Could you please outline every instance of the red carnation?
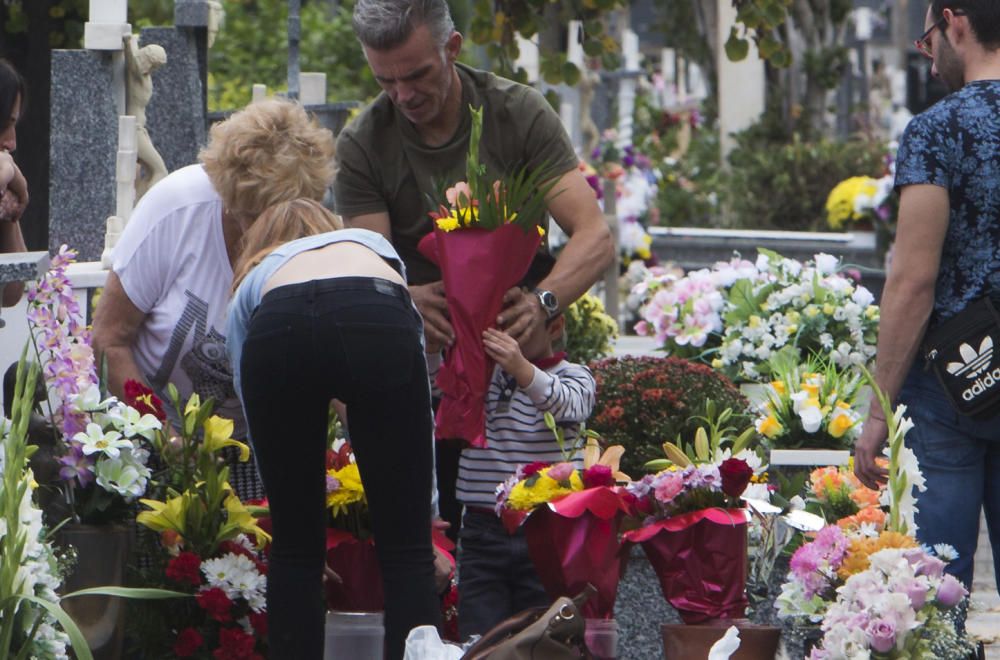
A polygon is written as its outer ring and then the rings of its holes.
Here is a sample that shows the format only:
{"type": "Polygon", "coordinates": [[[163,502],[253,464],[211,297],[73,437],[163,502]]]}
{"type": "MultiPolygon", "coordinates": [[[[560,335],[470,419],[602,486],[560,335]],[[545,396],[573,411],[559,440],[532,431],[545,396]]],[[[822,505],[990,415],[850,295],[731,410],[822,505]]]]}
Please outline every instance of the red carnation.
{"type": "Polygon", "coordinates": [[[218,547],[218,552],[217,556],[221,557],[227,554],[242,555],[254,562],[257,558],[255,553],[248,549],[243,545],[230,540],[225,540],[220,543],[218,547]]]}
{"type": "Polygon", "coordinates": [[[232,602],[222,589],[216,587],[201,591],[197,594],[196,598],[198,605],[206,611],[210,617],[219,622],[228,622],[232,620],[231,614],[232,602]]]}
{"type": "Polygon", "coordinates": [[[179,583],[188,583],[198,587],[202,582],[202,577],[200,571],[201,560],[199,556],[192,552],[186,551],[180,553],[167,564],[166,571],[167,578],[179,583]]]}
{"type": "Polygon", "coordinates": [[[179,657],[189,657],[193,656],[199,647],[203,644],[204,640],[201,634],[194,628],[188,627],[181,631],[173,647],[175,655],[179,657]]]}
{"type": "Polygon", "coordinates": [[[128,379],[124,385],[124,397],[125,403],[135,409],[141,414],[152,414],[161,422],[167,420],[160,399],[154,394],[152,390],[136,380],[128,379]]]}
{"type": "Polygon", "coordinates": [[[213,657],[217,660],[263,660],[262,656],[255,652],[256,640],[252,635],[245,633],[241,628],[221,628],[219,632],[219,648],[213,652],[213,657]]]}
{"type": "Polygon", "coordinates": [[[745,490],[753,474],[753,470],[744,460],[735,458],[728,458],[719,466],[719,470],[722,481],[722,489],[725,494],[734,498],[738,498],[745,490]]]}
{"type": "Polygon", "coordinates": [[[526,478],[534,475],[538,473],[542,470],[550,466],[550,463],[544,462],[533,462],[524,466],[522,470],[523,477],[526,478]]]}
{"type": "Polygon", "coordinates": [[[610,466],[600,464],[596,464],[583,471],[582,478],[585,488],[592,488],[604,486],[610,487],[614,485],[614,480],[612,470],[610,466]]]}
{"type": "Polygon", "coordinates": [[[261,639],[266,638],[268,630],[268,621],[266,612],[250,612],[248,616],[249,622],[254,630],[261,639]]]}

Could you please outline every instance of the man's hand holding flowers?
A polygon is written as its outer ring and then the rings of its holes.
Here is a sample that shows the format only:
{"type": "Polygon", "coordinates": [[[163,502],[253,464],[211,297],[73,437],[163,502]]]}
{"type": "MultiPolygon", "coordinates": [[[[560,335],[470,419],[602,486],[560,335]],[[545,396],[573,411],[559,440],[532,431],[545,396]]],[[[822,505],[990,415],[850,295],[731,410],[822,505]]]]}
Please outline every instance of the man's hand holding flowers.
{"type": "Polygon", "coordinates": [[[451,346],[454,341],[454,332],[450,320],[443,282],[441,280],[421,285],[412,285],[408,287],[412,299],[423,319],[426,343],[428,352],[438,352],[444,348],[451,346]]]}
{"type": "Polygon", "coordinates": [[[513,287],[506,292],[503,299],[503,308],[497,319],[497,325],[517,341],[524,341],[541,326],[545,323],[548,317],[546,311],[542,308],[539,298],[531,292],[519,287],[513,287]]]}

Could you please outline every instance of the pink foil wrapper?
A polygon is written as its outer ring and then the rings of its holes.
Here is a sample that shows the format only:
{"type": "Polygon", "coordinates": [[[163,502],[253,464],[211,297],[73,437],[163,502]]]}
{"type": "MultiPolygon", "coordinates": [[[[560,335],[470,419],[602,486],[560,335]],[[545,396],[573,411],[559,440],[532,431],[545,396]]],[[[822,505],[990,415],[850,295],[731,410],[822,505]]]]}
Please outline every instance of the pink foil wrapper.
{"type": "Polygon", "coordinates": [[[343,583],[336,583],[329,579],[325,583],[327,606],[330,610],[357,612],[378,612],[384,610],[383,587],[379,563],[375,552],[373,540],[369,539],[363,541],[344,531],[336,529],[327,529],[327,566],[339,575],[343,583]]]}
{"type": "Polygon", "coordinates": [[[524,523],[529,552],[546,592],[552,599],[562,596],[575,597],[590,583],[597,589],[597,594],[585,603],[582,607],[584,618],[605,619],[612,617],[620,577],[624,569],[625,555],[618,537],[619,528],[624,512],[624,505],[615,489],[600,487],[573,493],[531,512],[524,523]]]}
{"type": "Polygon", "coordinates": [[[525,276],[542,239],[536,232],[527,233],[520,226],[508,224],[492,231],[481,229],[459,229],[449,232],[436,229],[421,240],[417,247],[421,253],[440,267],[451,322],[455,336],[454,344],[446,351],[436,382],[443,394],[436,416],[436,437],[441,438],[462,438],[475,447],[485,447],[485,397],[494,364],[484,353],[482,333],[493,326],[502,307],[503,296],[525,276]]]}
{"type": "Polygon", "coordinates": [[[743,618],[748,602],[746,596],[747,558],[747,513],[741,509],[706,509],[663,520],[625,534],[625,541],[640,543],[657,575],[665,598],[679,613],[686,624],[700,624],[712,619],[743,618]]]}

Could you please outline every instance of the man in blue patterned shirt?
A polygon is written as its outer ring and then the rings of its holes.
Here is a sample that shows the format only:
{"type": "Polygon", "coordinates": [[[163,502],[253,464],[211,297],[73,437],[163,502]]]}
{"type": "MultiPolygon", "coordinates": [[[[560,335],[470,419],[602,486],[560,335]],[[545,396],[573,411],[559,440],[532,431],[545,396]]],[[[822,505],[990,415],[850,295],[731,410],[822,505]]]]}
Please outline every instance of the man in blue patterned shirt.
{"type": "MultiPolygon", "coordinates": [[[[944,543],[954,546],[960,555],[947,569],[971,587],[981,508],[985,511],[994,552],[996,575],[1000,576],[1000,417],[981,422],[960,415],[953,409],[919,349],[927,329],[958,314],[979,297],[1000,290],[1000,3],[995,0],[933,0],[925,18],[926,33],[917,41],[918,50],[934,60],[932,71],[953,93],[911,121],[900,143],[895,184],[901,198],[893,263],[883,293],[876,379],[890,397],[906,405],[915,426],[906,441],[916,454],[928,488],[918,496],[918,540],[929,545],[944,543]]],[[[886,425],[876,401],[856,447],[855,472],[868,487],[885,481],[885,471],[873,463],[886,438],[886,425]]]]}

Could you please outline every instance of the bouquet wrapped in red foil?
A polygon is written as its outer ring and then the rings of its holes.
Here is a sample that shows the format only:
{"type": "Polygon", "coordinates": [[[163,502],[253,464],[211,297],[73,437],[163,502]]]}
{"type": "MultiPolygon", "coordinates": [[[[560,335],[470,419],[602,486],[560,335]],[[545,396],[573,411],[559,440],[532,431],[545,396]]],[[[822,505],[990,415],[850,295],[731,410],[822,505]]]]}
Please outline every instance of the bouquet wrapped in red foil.
{"type": "Polygon", "coordinates": [[[686,624],[698,624],[713,619],[730,619],[743,617],[748,603],[746,595],[747,553],[747,516],[745,510],[716,508],[696,511],[658,521],[625,534],[625,541],[641,544],[659,580],[664,597],[676,609],[686,624]]]}
{"type": "Polygon", "coordinates": [[[450,320],[454,330],[454,343],[446,352],[436,381],[443,394],[436,418],[437,438],[461,438],[477,448],[486,446],[484,400],[493,365],[484,353],[482,333],[495,324],[505,293],[524,277],[539,246],[543,233],[546,197],[556,182],[547,175],[545,166],[533,172],[522,170],[491,182],[478,159],[483,109],[471,109],[472,121],[467,167],[467,180],[441,186],[437,198],[431,200],[435,230],[419,242],[418,250],[441,269],[450,320]]]}
{"type": "Polygon", "coordinates": [[[630,510],[627,502],[631,497],[615,481],[628,481],[628,477],[617,470],[623,450],[620,446],[610,447],[601,454],[595,437],[588,437],[588,445],[583,451],[584,467],[581,471],[571,462],[548,464],[536,463],[523,466],[498,489],[497,511],[510,531],[523,523],[530,556],[550,598],[579,595],[589,583],[596,588],[597,594],[582,606],[585,619],[612,618],[617,589],[625,558],[619,537],[621,523],[630,510]]]}

